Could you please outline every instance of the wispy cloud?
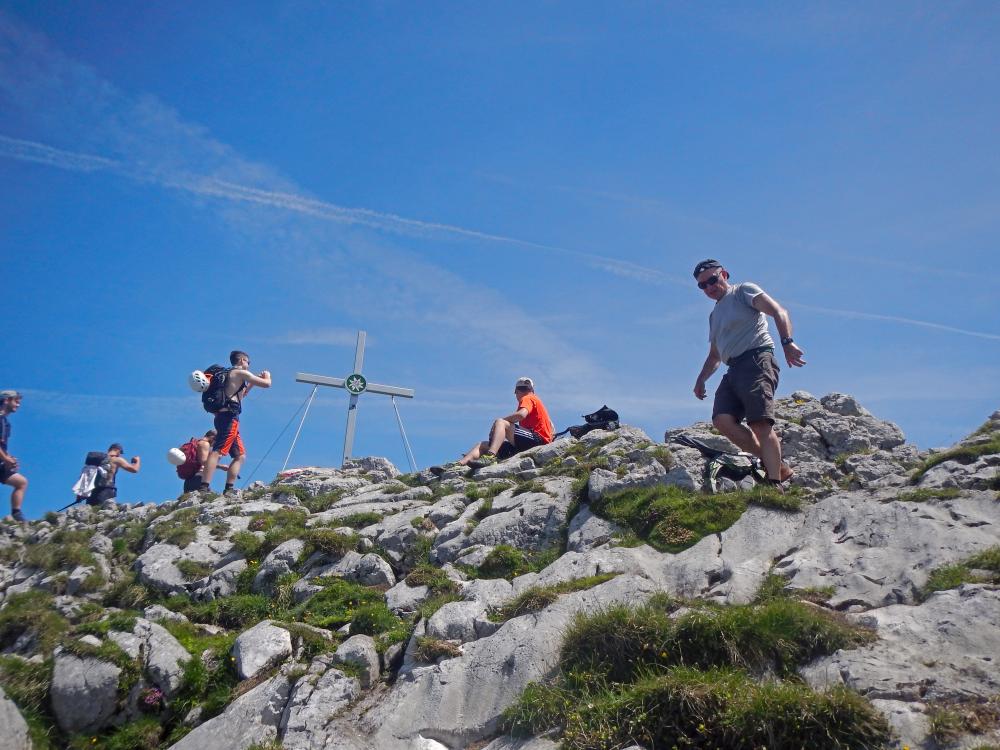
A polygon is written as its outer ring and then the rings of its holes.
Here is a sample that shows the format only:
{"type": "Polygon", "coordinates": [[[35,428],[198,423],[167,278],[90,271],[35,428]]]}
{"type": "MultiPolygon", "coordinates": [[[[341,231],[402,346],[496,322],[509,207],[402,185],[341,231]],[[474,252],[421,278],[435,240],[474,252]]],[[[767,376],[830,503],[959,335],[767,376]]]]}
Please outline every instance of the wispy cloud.
{"type": "Polygon", "coordinates": [[[372,209],[342,206],[294,192],[262,189],[209,176],[183,172],[165,173],[101,156],[67,151],[42,143],[0,135],[0,156],[73,171],[109,171],[136,181],[151,183],[201,196],[267,206],[341,224],[367,227],[381,231],[409,236],[430,237],[445,237],[503,244],[568,256],[585,263],[592,268],[643,283],[659,285],[684,283],[677,278],[644,266],[619,259],[538,242],[479,231],[445,223],[418,220],[372,209]]]}
{"type": "Polygon", "coordinates": [[[788,306],[839,317],[857,319],[877,320],[896,323],[991,340],[1000,341],[1000,334],[976,331],[928,321],[904,317],[859,311],[828,308],[789,301],[788,306]]]}
{"type": "MultiPolygon", "coordinates": [[[[297,346],[311,345],[328,346],[355,347],[357,340],[358,333],[353,330],[337,328],[319,328],[293,331],[266,339],[267,343],[297,346]]],[[[367,344],[371,344],[372,340],[368,339],[367,344]]]]}

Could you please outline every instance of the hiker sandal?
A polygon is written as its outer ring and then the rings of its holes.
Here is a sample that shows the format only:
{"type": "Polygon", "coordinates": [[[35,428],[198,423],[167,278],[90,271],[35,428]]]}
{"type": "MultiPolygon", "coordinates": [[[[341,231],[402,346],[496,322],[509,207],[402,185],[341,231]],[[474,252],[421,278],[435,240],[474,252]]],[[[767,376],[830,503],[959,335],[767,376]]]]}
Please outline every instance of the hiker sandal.
{"type": "Polygon", "coordinates": [[[473,469],[480,469],[497,463],[497,457],[492,454],[483,454],[476,460],[469,462],[468,466],[473,469]]]}

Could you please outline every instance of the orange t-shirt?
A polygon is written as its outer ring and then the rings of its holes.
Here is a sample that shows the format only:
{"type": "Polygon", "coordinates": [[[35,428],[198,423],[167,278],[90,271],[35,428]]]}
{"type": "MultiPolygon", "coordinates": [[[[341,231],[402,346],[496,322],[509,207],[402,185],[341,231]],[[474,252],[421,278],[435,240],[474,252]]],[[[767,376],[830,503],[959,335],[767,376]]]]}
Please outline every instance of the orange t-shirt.
{"type": "Polygon", "coordinates": [[[519,400],[518,408],[527,409],[528,413],[518,424],[522,427],[533,430],[542,438],[545,443],[550,443],[554,435],[554,427],[545,407],[539,398],[530,392],[519,400]]]}

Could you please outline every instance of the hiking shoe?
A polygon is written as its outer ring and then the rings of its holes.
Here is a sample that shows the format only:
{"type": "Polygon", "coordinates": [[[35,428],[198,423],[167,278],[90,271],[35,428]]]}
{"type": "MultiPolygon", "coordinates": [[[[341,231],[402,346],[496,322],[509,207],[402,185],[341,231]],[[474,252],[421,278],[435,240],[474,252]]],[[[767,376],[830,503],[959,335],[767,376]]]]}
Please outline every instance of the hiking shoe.
{"type": "Polygon", "coordinates": [[[483,454],[476,460],[469,462],[468,466],[473,469],[480,469],[497,463],[497,457],[492,454],[483,454]]]}
{"type": "Polygon", "coordinates": [[[16,509],[11,511],[11,516],[15,522],[22,523],[22,524],[27,523],[27,520],[23,513],[20,509],[16,509]]]}
{"type": "Polygon", "coordinates": [[[230,497],[234,498],[239,496],[240,493],[241,492],[234,487],[223,490],[223,496],[230,497]]]}

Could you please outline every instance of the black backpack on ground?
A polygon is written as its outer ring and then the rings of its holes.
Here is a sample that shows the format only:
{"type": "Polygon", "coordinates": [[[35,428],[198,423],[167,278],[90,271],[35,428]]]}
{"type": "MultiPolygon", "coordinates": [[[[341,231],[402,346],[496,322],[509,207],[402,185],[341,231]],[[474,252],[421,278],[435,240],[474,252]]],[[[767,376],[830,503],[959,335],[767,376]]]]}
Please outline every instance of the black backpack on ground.
{"type": "Polygon", "coordinates": [[[225,391],[229,375],[233,368],[226,368],[220,365],[214,364],[204,370],[204,374],[209,377],[209,386],[201,395],[203,407],[207,412],[215,414],[228,405],[225,391]]]}
{"type": "Polygon", "coordinates": [[[730,479],[737,484],[747,477],[752,477],[756,483],[765,483],[767,476],[760,459],[749,453],[744,452],[732,453],[713,448],[701,441],[686,435],[678,435],[671,440],[681,445],[697,449],[706,459],[703,475],[705,491],[714,494],[718,492],[718,479],[722,477],[730,479]]]}
{"type": "Polygon", "coordinates": [[[579,438],[588,433],[594,430],[617,430],[620,426],[618,413],[606,405],[591,414],[582,415],[586,424],[572,426],[556,434],[554,439],[568,433],[575,438],[579,438]]]}

